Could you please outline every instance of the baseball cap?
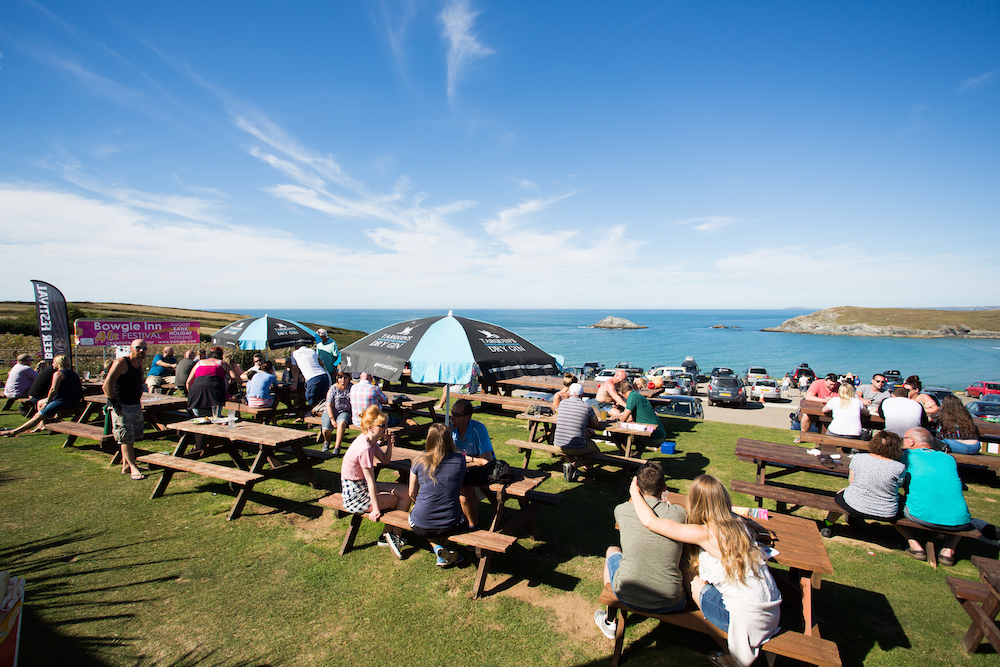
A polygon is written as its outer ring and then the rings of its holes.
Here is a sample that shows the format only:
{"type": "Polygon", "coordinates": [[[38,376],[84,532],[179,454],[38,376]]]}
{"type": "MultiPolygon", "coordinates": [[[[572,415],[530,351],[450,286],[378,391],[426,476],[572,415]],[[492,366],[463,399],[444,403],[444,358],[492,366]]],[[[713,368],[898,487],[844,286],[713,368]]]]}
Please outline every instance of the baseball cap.
{"type": "Polygon", "coordinates": [[[583,385],[580,383],[572,383],[569,387],[569,392],[571,396],[581,396],[583,392],[583,385]]]}

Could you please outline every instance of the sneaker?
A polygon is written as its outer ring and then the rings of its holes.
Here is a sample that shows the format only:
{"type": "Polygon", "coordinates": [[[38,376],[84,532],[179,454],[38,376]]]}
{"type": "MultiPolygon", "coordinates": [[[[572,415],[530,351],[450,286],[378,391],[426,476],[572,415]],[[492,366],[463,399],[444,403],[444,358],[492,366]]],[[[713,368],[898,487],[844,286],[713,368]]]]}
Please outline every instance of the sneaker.
{"type": "Polygon", "coordinates": [[[339,446],[335,446],[332,452],[334,456],[339,456],[341,453],[341,449],[339,446]]]}
{"type": "Polygon", "coordinates": [[[391,533],[386,533],[385,535],[389,548],[396,557],[398,559],[402,560],[402,556],[401,549],[405,546],[401,537],[391,533]]]}
{"type": "Polygon", "coordinates": [[[325,442],[324,443],[321,449],[322,452],[328,452],[330,449],[330,444],[325,442]]]}
{"type": "Polygon", "coordinates": [[[439,567],[446,567],[462,562],[462,556],[456,551],[439,546],[435,553],[437,556],[436,565],[439,567]]]}
{"type": "Polygon", "coordinates": [[[563,464],[564,477],[567,482],[574,481],[578,475],[577,471],[573,463],[567,462],[563,464]]]}
{"type": "MultiPolygon", "coordinates": [[[[377,542],[377,547],[386,547],[391,546],[387,540],[387,536],[392,533],[382,533],[379,538],[377,542]]],[[[396,536],[399,545],[404,546],[408,545],[408,541],[404,537],[400,536],[396,536]]]]}
{"type": "Polygon", "coordinates": [[[827,538],[832,538],[832,531],[831,527],[827,526],[820,527],[820,533],[822,537],[827,538]]]}
{"type": "Polygon", "coordinates": [[[594,616],[594,622],[607,638],[614,640],[616,637],[617,623],[609,623],[607,620],[607,613],[605,609],[602,608],[595,611],[594,616]]]}

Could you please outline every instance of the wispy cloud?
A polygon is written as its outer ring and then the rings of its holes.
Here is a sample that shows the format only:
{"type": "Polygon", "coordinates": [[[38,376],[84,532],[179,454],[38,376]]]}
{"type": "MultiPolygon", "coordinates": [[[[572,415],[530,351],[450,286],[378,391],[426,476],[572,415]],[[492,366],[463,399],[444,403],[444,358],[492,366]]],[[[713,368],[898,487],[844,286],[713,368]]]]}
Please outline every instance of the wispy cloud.
{"type": "Polygon", "coordinates": [[[398,0],[394,2],[387,0],[380,0],[378,4],[379,14],[377,19],[385,33],[386,38],[390,46],[397,69],[401,75],[405,77],[406,67],[406,55],[405,40],[409,25],[416,12],[416,2],[412,0],[398,0]]]}
{"type": "Polygon", "coordinates": [[[712,232],[730,225],[740,222],[740,219],[726,216],[708,216],[706,217],[692,218],[676,222],[675,225],[693,225],[696,230],[702,232],[712,232]]]}
{"type": "Polygon", "coordinates": [[[443,36],[448,45],[447,62],[447,95],[452,100],[456,93],[458,81],[464,76],[466,70],[475,60],[494,53],[492,49],[480,43],[477,36],[473,31],[473,24],[480,12],[473,11],[466,0],[450,0],[439,16],[444,28],[443,36]]]}
{"type": "Polygon", "coordinates": [[[540,189],[539,185],[527,179],[520,178],[514,177],[508,177],[510,180],[522,188],[537,191],[540,189]]]}
{"type": "Polygon", "coordinates": [[[959,90],[964,91],[972,90],[980,88],[992,81],[995,75],[996,71],[990,71],[965,79],[959,86],[959,90]]]}

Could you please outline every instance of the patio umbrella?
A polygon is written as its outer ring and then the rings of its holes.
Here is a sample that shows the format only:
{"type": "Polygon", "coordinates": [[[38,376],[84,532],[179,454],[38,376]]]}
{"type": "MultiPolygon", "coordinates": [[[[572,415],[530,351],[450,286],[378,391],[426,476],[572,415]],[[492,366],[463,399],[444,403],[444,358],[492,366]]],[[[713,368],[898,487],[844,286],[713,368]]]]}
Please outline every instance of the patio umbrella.
{"type": "Polygon", "coordinates": [[[301,324],[293,321],[271,317],[265,314],[264,316],[246,318],[227,325],[214,334],[211,340],[213,345],[244,350],[280,349],[304,344],[311,345],[319,340],[315,332],[301,324]]]}
{"type": "Polygon", "coordinates": [[[450,410],[449,385],[468,383],[472,377],[473,367],[477,365],[485,383],[526,375],[557,375],[560,367],[555,358],[516,334],[492,324],[455,316],[450,310],[448,315],[400,322],[371,334],[342,350],[346,371],[354,373],[365,372],[390,381],[398,380],[406,363],[410,364],[412,381],[419,383],[444,383],[447,398],[446,421],[450,410]]]}

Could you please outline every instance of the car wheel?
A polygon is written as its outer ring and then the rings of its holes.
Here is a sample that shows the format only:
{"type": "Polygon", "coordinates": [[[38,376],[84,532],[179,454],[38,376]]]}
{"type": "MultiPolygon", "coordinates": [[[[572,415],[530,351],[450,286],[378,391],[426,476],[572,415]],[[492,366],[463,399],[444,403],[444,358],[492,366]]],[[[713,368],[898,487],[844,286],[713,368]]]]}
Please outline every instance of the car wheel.
{"type": "Polygon", "coordinates": [[[969,391],[967,390],[964,392],[966,397],[971,397],[971,395],[969,391]]]}

